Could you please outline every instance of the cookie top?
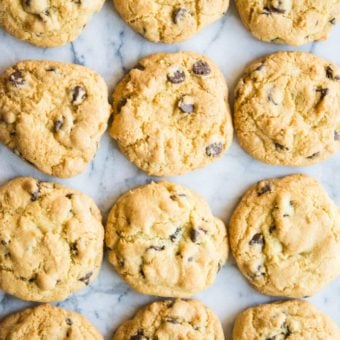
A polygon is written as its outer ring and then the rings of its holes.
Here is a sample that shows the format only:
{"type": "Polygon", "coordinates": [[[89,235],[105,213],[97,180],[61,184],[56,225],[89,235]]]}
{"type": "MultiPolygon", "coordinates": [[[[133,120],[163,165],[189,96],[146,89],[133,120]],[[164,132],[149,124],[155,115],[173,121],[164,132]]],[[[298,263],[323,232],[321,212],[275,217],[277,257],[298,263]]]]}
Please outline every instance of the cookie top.
{"type": "Polygon", "coordinates": [[[241,18],[244,24],[257,39],[273,43],[296,45],[301,45],[312,41],[316,41],[326,39],[333,26],[336,25],[336,21],[340,19],[340,5],[339,0],[329,0],[325,1],[315,0],[296,0],[292,1],[288,0],[236,0],[236,4],[241,18]]]}
{"type": "Polygon", "coordinates": [[[113,340],[133,340],[156,339],[163,340],[170,339],[177,340],[181,339],[204,340],[225,340],[220,321],[214,313],[199,301],[195,300],[183,301],[185,300],[168,300],[153,303],[139,310],[133,318],[125,322],[118,328],[113,337],[113,340]]]}
{"type": "Polygon", "coordinates": [[[124,20],[137,32],[149,40],[155,42],[173,43],[183,41],[188,39],[205,27],[222,17],[226,12],[229,6],[229,0],[191,0],[187,1],[173,0],[169,1],[163,0],[114,0],[115,7],[124,20]]]}
{"type": "Polygon", "coordinates": [[[116,270],[130,286],[139,292],[146,294],[169,297],[189,297],[211,285],[215,279],[217,273],[225,262],[227,258],[228,249],[225,226],[222,221],[213,216],[208,205],[202,198],[185,187],[173,183],[161,182],[139,187],[126,193],[120,197],[113,207],[109,215],[106,228],[106,245],[109,249],[109,260],[116,270]]]}
{"type": "Polygon", "coordinates": [[[103,227],[101,223],[101,214],[92,199],[77,191],[55,183],[41,182],[31,178],[24,177],[15,179],[0,187],[0,288],[6,292],[24,300],[45,302],[63,300],[73,293],[87,286],[97,275],[101,265],[103,253],[103,227]]]}
{"type": "Polygon", "coordinates": [[[179,175],[204,166],[221,157],[231,143],[233,131],[228,100],[228,91],[223,75],[212,61],[201,55],[190,52],[181,52],[172,54],[157,54],[147,57],[139,62],[122,80],[115,89],[113,97],[113,105],[114,117],[110,132],[112,137],[116,139],[121,150],[135,164],[150,175],[163,176],[170,176],[179,175]]]}
{"type": "Polygon", "coordinates": [[[237,207],[231,219],[229,231],[230,245],[239,268],[251,284],[261,292],[265,294],[277,296],[298,297],[309,296],[315,294],[330,281],[340,274],[340,221],[339,210],[318,182],[309,176],[303,175],[292,175],[286,177],[261,181],[249,189],[237,207]]]}
{"type": "Polygon", "coordinates": [[[61,177],[69,177],[74,176],[82,172],[95,154],[101,137],[106,129],[110,111],[107,86],[102,78],[95,72],[82,66],[49,61],[23,61],[7,69],[0,76],[0,140],[17,154],[42,171],[50,175],[61,177]]]}
{"type": "Polygon", "coordinates": [[[340,148],[340,69],[335,65],[311,54],[299,52],[278,52],[255,62],[246,69],[235,90],[234,126],[241,146],[253,157],[266,163],[295,166],[304,166],[314,164],[328,158],[340,148]]]}
{"type": "Polygon", "coordinates": [[[103,338],[91,323],[82,316],[80,314],[50,305],[46,304],[34,308],[30,308],[13,314],[9,316],[0,322],[0,339],[16,340],[35,339],[52,339],[95,340],[103,340],[103,338]]]}
{"type": "Polygon", "coordinates": [[[255,307],[249,308],[244,311],[237,317],[233,330],[233,340],[245,340],[254,339],[258,340],[281,339],[293,339],[336,340],[340,339],[340,330],[332,319],[318,310],[311,304],[305,301],[297,300],[287,301],[261,305],[255,307]]]}
{"type": "Polygon", "coordinates": [[[100,10],[105,0],[93,0],[89,1],[75,0],[0,0],[0,25],[10,34],[20,39],[41,47],[54,47],[63,45],[77,38],[91,18],[94,13],[100,10]]]}

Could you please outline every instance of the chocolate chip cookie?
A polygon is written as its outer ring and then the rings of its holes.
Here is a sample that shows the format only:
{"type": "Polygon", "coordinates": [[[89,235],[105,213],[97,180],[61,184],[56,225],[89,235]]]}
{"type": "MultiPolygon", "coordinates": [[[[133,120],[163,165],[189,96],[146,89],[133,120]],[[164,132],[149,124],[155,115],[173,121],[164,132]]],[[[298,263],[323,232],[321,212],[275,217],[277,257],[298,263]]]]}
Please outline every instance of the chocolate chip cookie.
{"type": "Polygon", "coordinates": [[[128,284],[140,293],[169,297],[189,297],[201,291],[211,285],[214,281],[217,273],[225,262],[228,254],[228,246],[225,226],[222,221],[213,216],[208,205],[201,197],[184,187],[174,183],[160,182],[139,187],[126,193],[120,197],[113,207],[109,215],[106,228],[106,245],[109,249],[109,260],[116,270],[128,284]]]}
{"type": "Polygon", "coordinates": [[[234,123],[240,145],[251,155],[257,159],[270,164],[297,166],[312,165],[328,158],[340,148],[340,68],[330,62],[308,53],[296,52],[279,52],[258,60],[249,66],[238,83],[235,93],[234,123]]]}
{"type": "Polygon", "coordinates": [[[200,302],[196,300],[167,300],[153,303],[139,310],[133,318],[125,322],[118,328],[113,337],[113,340],[132,340],[157,339],[161,340],[170,339],[220,340],[225,340],[223,330],[219,320],[213,312],[200,302]]]}
{"type": "Polygon", "coordinates": [[[182,174],[204,166],[220,158],[230,145],[232,140],[233,131],[228,100],[228,91],[223,75],[211,60],[201,55],[191,52],[180,52],[171,54],[155,54],[142,60],[123,78],[114,91],[113,100],[114,117],[110,132],[122,151],[134,164],[151,175],[162,176],[172,176],[182,174]]]}
{"type": "Polygon", "coordinates": [[[18,340],[37,339],[56,339],[60,340],[64,339],[83,340],[103,340],[103,338],[91,323],[82,316],[80,314],[50,305],[45,304],[34,308],[30,308],[13,314],[9,316],[0,322],[0,339],[13,339],[18,340]]]}
{"type": "Polygon", "coordinates": [[[0,141],[31,164],[47,174],[59,177],[70,177],[81,173],[95,155],[101,137],[106,129],[110,111],[107,86],[102,78],[95,72],[82,66],[49,61],[23,61],[5,70],[0,76],[0,141]]]}
{"type": "Polygon", "coordinates": [[[326,315],[318,310],[311,304],[305,301],[295,300],[272,303],[249,308],[244,311],[237,317],[233,330],[233,340],[245,340],[254,339],[265,340],[288,339],[336,340],[340,339],[340,331],[335,322],[326,315]]]}
{"type": "Polygon", "coordinates": [[[332,28],[340,17],[340,5],[339,0],[330,0],[326,1],[314,0],[305,1],[301,0],[236,0],[236,4],[241,18],[244,24],[255,37],[261,40],[274,43],[297,45],[301,45],[310,42],[326,39],[332,28]]]}
{"type": "Polygon", "coordinates": [[[103,255],[103,245],[104,231],[101,222],[101,214],[92,199],[77,191],[55,183],[37,181],[33,178],[23,177],[12,180],[0,187],[0,288],[6,292],[24,300],[45,302],[63,300],[73,293],[84,288],[95,279],[99,271],[103,255]]]}
{"type": "Polygon", "coordinates": [[[114,0],[115,7],[123,19],[137,32],[151,41],[156,42],[173,43],[183,41],[191,37],[205,27],[221,18],[226,12],[229,6],[229,0],[191,0],[185,1],[173,0],[169,1],[163,0],[114,0]]]}
{"type": "Polygon", "coordinates": [[[10,34],[17,38],[41,47],[54,47],[63,45],[77,38],[91,18],[94,13],[99,11],[104,3],[104,0],[93,0],[89,1],[79,0],[0,0],[0,25],[10,34]]]}
{"type": "Polygon", "coordinates": [[[248,281],[262,293],[275,296],[299,297],[310,296],[318,292],[333,279],[340,275],[340,222],[339,209],[316,180],[306,175],[292,175],[286,177],[261,181],[249,189],[242,199],[232,216],[229,229],[230,245],[239,268],[248,281]]]}

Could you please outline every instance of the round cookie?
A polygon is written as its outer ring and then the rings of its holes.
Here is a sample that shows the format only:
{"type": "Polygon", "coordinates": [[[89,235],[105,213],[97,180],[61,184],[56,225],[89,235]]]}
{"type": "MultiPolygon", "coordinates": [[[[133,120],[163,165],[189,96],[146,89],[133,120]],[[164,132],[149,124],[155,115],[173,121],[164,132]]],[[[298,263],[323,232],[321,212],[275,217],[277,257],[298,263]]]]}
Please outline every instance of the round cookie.
{"type": "Polygon", "coordinates": [[[265,340],[273,339],[302,339],[325,340],[336,340],[340,339],[340,330],[332,319],[317,309],[311,304],[305,301],[297,300],[290,300],[292,301],[279,302],[261,305],[249,308],[244,311],[237,317],[234,325],[232,339],[237,340],[261,339],[265,340]]]}
{"type": "Polygon", "coordinates": [[[231,249],[241,272],[254,287],[264,294],[276,296],[298,297],[309,296],[317,293],[328,283],[340,274],[340,221],[338,208],[317,181],[307,175],[292,175],[283,178],[264,180],[251,187],[244,196],[233,214],[230,222],[229,235],[231,249]]]}
{"type": "Polygon", "coordinates": [[[312,165],[328,158],[340,148],[340,69],[334,64],[308,53],[296,52],[278,52],[255,62],[246,69],[235,90],[234,124],[239,142],[246,152],[258,160],[271,164],[298,166],[312,165]]]}
{"type": "Polygon", "coordinates": [[[227,12],[229,5],[229,0],[191,0],[187,1],[173,0],[169,1],[165,0],[114,0],[115,7],[123,19],[137,32],[149,40],[155,42],[173,43],[183,41],[189,39],[199,31],[205,27],[221,18],[227,12]]]}
{"type": "Polygon", "coordinates": [[[75,0],[0,0],[0,25],[10,34],[17,38],[41,47],[55,47],[63,45],[76,39],[80,34],[95,12],[100,10],[105,0],[93,0],[89,1],[75,0]]]}
{"type": "Polygon", "coordinates": [[[173,183],[161,182],[138,187],[126,193],[118,199],[111,211],[108,218],[105,237],[106,245],[109,249],[109,260],[116,270],[128,284],[140,293],[168,297],[189,297],[205,289],[213,283],[217,273],[228,257],[228,249],[226,229],[222,221],[213,216],[208,205],[202,198],[185,187],[173,183]]]}
{"type": "Polygon", "coordinates": [[[23,61],[5,70],[0,76],[0,141],[20,156],[39,169],[47,174],[59,177],[70,177],[80,174],[95,155],[102,135],[106,129],[110,111],[107,86],[102,78],[95,72],[82,66],[49,61],[23,61]]]}
{"type": "Polygon", "coordinates": [[[13,314],[9,316],[0,322],[0,339],[13,339],[17,340],[36,339],[54,339],[91,340],[103,340],[103,338],[91,323],[80,314],[50,305],[46,304],[34,308],[30,308],[13,314]]]}
{"type": "Polygon", "coordinates": [[[103,245],[104,231],[101,222],[101,214],[92,199],[77,191],[55,183],[43,182],[27,177],[21,177],[13,180],[0,187],[0,289],[23,300],[46,302],[63,300],[73,293],[84,288],[95,279],[99,271],[103,255],[103,245]]]}
{"type": "Polygon", "coordinates": [[[171,54],[157,54],[147,57],[139,62],[121,81],[116,88],[113,95],[113,121],[110,131],[112,137],[116,139],[121,150],[134,164],[151,175],[160,176],[172,176],[182,174],[204,166],[221,157],[231,143],[233,131],[228,99],[228,91],[223,75],[212,61],[201,55],[190,52],[180,52],[171,54]]]}
{"type": "Polygon", "coordinates": [[[283,44],[300,45],[310,42],[326,39],[333,26],[336,25],[336,21],[340,19],[340,5],[339,0],[326,0],[328,1],[312,0],[307,1],[303,0],[236,0],[236,4],[243,23],[256,38],[267,42],[283,44]]]}
{"type": "Polygon", "coordinates": [[[163,340],[170,339],[177,340],[181,339],[204,340],[225,340],[223,330],[219,320],[213,312],[200,302],[196,300],[168,300],[164,301],[155,302],[139,310],[133,318],[125,322],[118,328],[113,337],[113,340],[119,340],[156,339],[163,340]]]}

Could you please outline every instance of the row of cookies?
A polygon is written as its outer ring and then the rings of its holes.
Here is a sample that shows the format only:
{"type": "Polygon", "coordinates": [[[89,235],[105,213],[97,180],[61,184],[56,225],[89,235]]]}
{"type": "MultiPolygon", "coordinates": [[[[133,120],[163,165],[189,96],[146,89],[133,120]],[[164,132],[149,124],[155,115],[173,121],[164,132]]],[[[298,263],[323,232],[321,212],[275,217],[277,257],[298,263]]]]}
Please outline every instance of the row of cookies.
{"type": "MultiPolygon", "coordinates": [[[[138,167],[151,175],[160,176],[180,175],[204,166],[220,158],[231,144],[233,137],[233,126],[228,99],[228,90],[224,77],[216,65],[207,57],[191,52],[153,54],[143,59],[124,76],[114,90],[112,108],[108,101],[108,89],[103,79],[96,72],[81,66],[48,61],[23,61],[5,70],[0,76],[0,141],[20,156],[47,174],[59,177],[70,177],[81,173],[94,156],[113,110],[113,119],[109,134],[116,140],[121,151],[138,167]]],[[[299,52],[278,52],[256,61],[247,68],[236,86],[233,121],[240,145],[256,159],[271,164],[302,166],[314,164],[328,158],[340,148],[340,70],[338,66],[311,54],[299,52]]]]}
{"type": "MultiPolygon", "coordinates": [[[[267,1],[237,0],[236,4],[241,18],[244,24],[256,38],[264,41],[276,43],[285,43],[293,45],[299,45],[309,42],[325,39],[340,16],[340,0],[332,0],[325,2],[317,0],[303,1],[286,1],[271,0],[267,1]]],[[[67,1],[63,0],[1,0],[0,5],[0,25],[9,33],[18,38],[42,47],[51,47],[60,46],[74,40],[79,35],[91,18],[93,14],[101,9],[105,0],[84,1],[80,0],[67,1]]],[[[114,0],[115,7],[123,19],[137,32],[151,41],[156,42],[173,43],[183,41],[191,37],[203,28],[219,19],[227,12],[229,5],[229,0],[220,0],[216,1],[206,0],[191,1],[123,0],[114,0]]]]}
{"type": "MultiPolygon", "coordinates": [[[[105,228],[105,240],[109,261],[117,272],[130,286],[140,293],[165,297],[188,298],[212,285],[219,271],[227,260],[229,244],[240,270],[250,284],[263,293],[271,296],[304,297],[318,293],[329,282],[340,275],[340,228],[339,209],[316,180],[306,175],[292,175],[286,177],[261,181],[249,189],[236,208],[230,220],[228,231],[224,223],[213,215],[207,203],[198,195],[186,187],[170,182],[151,183],[131,190],[119,197],[110,211],[105,228]]],[[[0,187],[0,289],[23,300],[45,302],[63,300],[86,286],[95,279],[100,269],[103,257],[104,229],[100,212],[91,198],[77,191],[55,183],[39,181],[29,177],[22,177],[10,181],[0,187]]]]}
{"type": "MultiPolygon", "coordinates": [[[[170,339],[225,340],[221,323],[213,312],[199,301],[195,300],[166,300],[153,303],[142,308],[129,320],[122,323],[114,333],[112,340],[149,340],[154,339],[163,340],[170,339]]],[[[300,339],[339,340],[340,330],[334,321],[307,302],[298,300],[287,301],[261,305],[249,308],[238,315],[235,321],[232,336],[232,340],[271,339],[285,339],[289,337],[300,339]]],[[[40,305],[40,306],[28,309],[12,314],[0,322],[0,340],[13,339],[17,340],[36,339],[48,339],[103,340],[103,338],[91,323],[77,313],[49,305],[40,305]]]]}

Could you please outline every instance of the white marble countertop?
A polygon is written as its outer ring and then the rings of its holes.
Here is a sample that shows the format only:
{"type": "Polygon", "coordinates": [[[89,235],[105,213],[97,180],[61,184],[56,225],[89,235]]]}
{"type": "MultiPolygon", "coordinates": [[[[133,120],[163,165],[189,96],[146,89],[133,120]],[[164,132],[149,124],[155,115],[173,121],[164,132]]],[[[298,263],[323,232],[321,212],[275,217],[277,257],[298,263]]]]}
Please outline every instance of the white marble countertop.
{"type": "MultiPolygon", "coordinates": [[[[123,74],[143,56],[159,51],[193,50],[208,55],[220,66],[232,90],[245,65],[257,57],[289,47],[263,43],[253,39],[243,27],[233,5],[224,18],[209,27],[186,43],[172,45],[154,44],[145,40],[132,31],[119,17],[113,9],[112,1],[107,1],[102,11],[94,17],[81,36],[73,43],[60,48],[50,49],[40,49],[14,39],[0,29],[0,71],[22,59],[46,59],[83,64],[94,69],[104,76],[110,87],[110,91],[123,74]]],[[[203,195],[210,204],[214,212],[227,223],[233,208],[240,197],[249,185],[261,179],[299,172],[307,173],[316,177],[326,188],[331,197],[340,205],[340,152],[327,161],[308,168],[293,168],[269,166],[254,160],[244,153],[235,140],[232,147],[221,160],[205,168],[183,176],[169,179],[188,186],[203,195]]],[[[103,139],[97,155],[86,171],[81,175],[69,180],[58,180],[44,175],[20,159],[4,147],[0,145],[0,184],[16,176],[29,175],[42,179],[57,181],[81,190],[94,198],[105,216],[117,197],[129,189],[151,179],[127,161],[118,150],[111,138],[106,134],[103,139]]],[[[156,298],[140,295],[134,292],[123,282],[105,260],[98,280],[91,286],[57,305],[72,309],[85,315],[96,325],[106,339],[110,339],[116,326],[130,316],[141,306],[156,298]]],[[[276,299],[260,295],[248,285],[235,266],[233,259],[229,258],[213,286],[196,296],[215,311],[222,321],[227,339],[230,339],[231,328],[236,314],[246,307],[276,299]]],[[[308,299],[334,319],[340,327],[340,277],[326,287],[320,294],[308,299]]],[[[328,41],[310,44],[297,49],[312,52],[340,64],[340,24],[337,24],[328,41]]],[[[0,317],[30,305],[0,292],[0,317]]]]}

